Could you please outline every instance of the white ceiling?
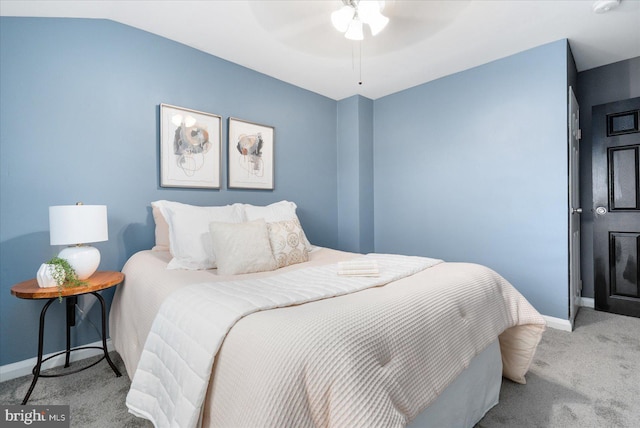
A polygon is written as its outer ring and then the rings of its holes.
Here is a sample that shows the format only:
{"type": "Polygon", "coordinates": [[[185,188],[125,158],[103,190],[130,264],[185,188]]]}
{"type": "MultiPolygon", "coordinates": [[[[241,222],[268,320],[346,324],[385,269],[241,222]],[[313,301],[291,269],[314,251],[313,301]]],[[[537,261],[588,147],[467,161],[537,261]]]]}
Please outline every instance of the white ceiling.
{"type": "Polygon", "coordinates": [[[565,38],[569,39],[578,72],[640,55],[640,0],[622,0],[619,7],[605,14],[592,13],[593,0],[412,0],[387,0],[383,13],[391,19],[389,25],[376,38],[366,35],[362,43],[361,71],[362,85],[357,84],[360,78],[359,44],[346,39],[332,28],[329,15],[343,3],[339,0],[235,0],[231,1],[147,0],[0,0],[0,16],[78,17],[111,19],[173,40],[337,100],[356,94],[374,99],[537,46],[565,38]]]}

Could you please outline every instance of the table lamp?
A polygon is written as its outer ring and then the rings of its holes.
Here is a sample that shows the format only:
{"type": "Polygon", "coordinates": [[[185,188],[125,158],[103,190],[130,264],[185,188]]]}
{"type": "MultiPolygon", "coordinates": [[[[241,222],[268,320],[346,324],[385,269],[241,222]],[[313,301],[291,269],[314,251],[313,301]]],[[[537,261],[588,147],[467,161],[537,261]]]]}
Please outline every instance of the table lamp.
{"type": "Polygon", "coordinates": [[[88,243],[108,241],[107,207],[103,205],[85,205],[79,202],[75,205],[49,206],[50,245],[70,245],[60,252],[58,257],[66,259],[76,272],[78,279],[83,280],[89,278],[98,268],[100,261],[100,251],[93,246],[84,245],[88,243]]]}

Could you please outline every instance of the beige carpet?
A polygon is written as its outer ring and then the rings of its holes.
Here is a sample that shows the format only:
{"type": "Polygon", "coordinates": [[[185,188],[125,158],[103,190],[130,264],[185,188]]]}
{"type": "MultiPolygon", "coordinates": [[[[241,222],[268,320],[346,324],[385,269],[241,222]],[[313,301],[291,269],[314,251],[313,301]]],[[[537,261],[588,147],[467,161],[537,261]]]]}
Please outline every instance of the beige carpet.
{"type": "MultiPolygon", "coordinates": [[[[503,380],[500,402],[478,423],[477,428],[507,427],[512,428],[538,427],[587,428],[622,427],[631,428],[640,427],[640,320],[581,308],[577,320],[577,328],[571,333],[548,329],[544,335],[527,378],[527,386],[503,380]]],[[[124,375],[117,379],[106,362],[74,375],[59,378],[39,379],[28,404],[71,404],[71,426],[84,428],[119,427],[151,427],[150,422],[136,418],[128,413],[124,402],[130,383],[121,360],[115,352],[111,357],[124,375]]],[[[31,375],[0,383],[0,404],[19,404],[30,384],[31,375]]]]}
{"type": "Polygon", "coordinates": [[[570,333],[547,328],[537,352],[524,386],[503,379],[499,404],[488,412],[477,426],[481,428],[506,427],[559,427],[594,428],[617,427],[633,428],[640,427],[640,319],[600,312],[591,309],[581,308],[578,314],[575,330],[570,333]]]}

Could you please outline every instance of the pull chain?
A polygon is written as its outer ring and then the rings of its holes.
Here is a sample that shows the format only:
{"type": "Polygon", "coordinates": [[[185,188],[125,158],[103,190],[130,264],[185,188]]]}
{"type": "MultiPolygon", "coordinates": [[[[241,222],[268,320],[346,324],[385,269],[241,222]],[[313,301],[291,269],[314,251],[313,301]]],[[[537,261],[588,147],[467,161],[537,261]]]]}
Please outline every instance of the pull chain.
{"type": "Polygon", "coordinates": [[[359,46],[359,80],[358,84],[361,85],[362,85],[362,41],[360,41],[358,42],[359,46]]]}
{"type": "MultiPolygon", "coordinates": [[[[358,74],[359,78],[358,81],[358,85],[362,85],[362,41],[358,41],[358,74]]],[[[355,46],[356,45],[352,44],[352,70],[355,71],[356,67],[355,50],[355,46]]]]}

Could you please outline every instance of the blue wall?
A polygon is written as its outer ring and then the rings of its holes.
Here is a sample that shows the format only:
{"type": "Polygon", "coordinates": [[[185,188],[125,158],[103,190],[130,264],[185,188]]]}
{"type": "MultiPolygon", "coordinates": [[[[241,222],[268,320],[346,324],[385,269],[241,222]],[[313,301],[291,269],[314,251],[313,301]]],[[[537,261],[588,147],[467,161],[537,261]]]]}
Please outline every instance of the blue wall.
{"type": "MultiPolygon", "coordinates": [[[[12,284],[34,277],[40,263],[55,255],[61,248],[48,245],[48,206],[79,202],[108,205],[110,241],[96,244],[102,254],[101,270],[119,270],[132,253],[153,246],[153,223],[149,203],[160,198],[202,205],[216,205],[238,202],[265,204],[286,198],[298,203],[300,220],[312,243],[337,247],[337,219],[336,102],[172,41],[108,20],[0,18],[0,366],[36,356],[38,314],[44,303],[18,299],[9,294],[12,284]],[[222,191],[158,188],[159,103],[169,103],[223,116],[222,191]],[[230,116],[275,126],[275,191],[226,190],[226,118],[230,116]]],[[[48,312],[45,353],[64,349],[62,306],[55,304],[48,312]]],[[[81,324],[74,334],[78,344],[99,340],[93,329],[81,324]]],[[[96,324],[100,313],[94,305],[90,317],[96,324]]],[[[104,293],[110,303],[113,290],[104,293]]]]}
{"type": "Polygon", "coordinates": [[[542,314],[568,319],[567,132],[567,41],[562,40],[376,100],[374,107],[374,152],[375,248],[377,252],[395,252],[430,256],[451,261],[468,261],[484,264],[506,276],[542,314]]]}
{"type": "MultiPolygon", "coordinates": [[[[36,355],[37,320],[43,303],[17,299],[9,294],[11,285],[34,276],[39,264],[59,251],[48,242],[48,206],[79,202],[108,205],[110,241],[96,244],[103,254],[101,269],[119,270],[132,253],[153,246],[153,224],[149,203],[160,198],[202,205],[217,205],[235,202],[265,204],[286,198],[298,203],[300,220],[313,244],[359,251],[399,252],[487,264],[504,275],[544,314],[567,319],[567,160],[566,125],[567,41],[554,43],[373,101],[359,96],[337,102],[160,37],[110,21],[66,19],[0,18],[0,366],[36,355]],[[223,116],[222,190],[163,189],[158,187],[158,104],[169,103],[223,116]],[[275,126],[275,191],[226,190],[226,118],[231,116],[275,126]]],[[[49,313],[45,353],[64,348],[62,306],[55,304],[49,313]]],[[[99,339],[84,322],[76,330],[75,344],[85,344],[99,339]]],[[[94,306],[89,318],[96,324],[99,314],[94,306]]],[[[113,289],[104,294],[109,303],[113,289]]]]}
{"type": "Polygon", "coordinates": [[[374,241],[373,220],[374,216],[373,183],[373,101],[361,96],[354,96],[338,102],[338,131],[337,136],[338,158],[338,246],[341,250],[365,253],[374,252],[374,241]]]}

